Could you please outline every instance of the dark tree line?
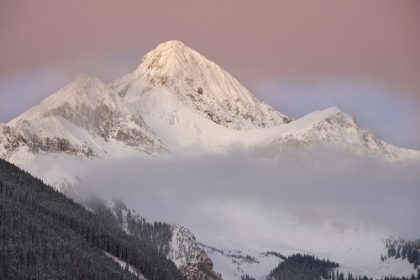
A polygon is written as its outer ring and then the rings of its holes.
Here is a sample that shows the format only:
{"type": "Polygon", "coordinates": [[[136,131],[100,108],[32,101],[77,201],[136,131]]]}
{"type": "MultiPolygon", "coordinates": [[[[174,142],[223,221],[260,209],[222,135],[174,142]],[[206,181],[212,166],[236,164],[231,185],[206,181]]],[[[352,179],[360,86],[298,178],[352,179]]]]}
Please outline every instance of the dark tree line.
{"type": "Polygon", "coordinates": [[[266,252],[266,254],[275,256],[283,260],[286,260],[287,258],[287,257],[278,252],[273,251],[270,251],[266,252]]]}
{"type": "Polygon", "coordinates": [[[420,239],[408,241],[402,239],[398,240],[394,239],[387,239],[386,242],[386,247],[388,251],[386,256],[381,256],[381,261],[385,261],[388,258],[393,258],[397,259],[400,258],[407,261],[411,264],[413,264],[414,269],[420,268],[420,239]]]}
{"type": "Polygon", "coordinates": [[[406,277],[398,278],[400,277],[385,277],[384,280],[419,280],[420,278],[420,273],[418,270],[417,275],[417,277],[414,276],[414,274],[410,275],[412,276],[408,278],[406,277]]]}
{"type": "MultiPolygon", "coordinates": [[[[296,254],[286,257],[279,253],[275,252],[267,252],[267,253],[281,258],[283,261],[273,270],[271,272],[267,278],[269,280],[318,280],[322,279],[329,280],[375,280],[372,278],[368,278],[367,276],[353,275],[351,272],[346,275],[338,270],[339,264],[328,260],[322,259],[309,255],[296,254]]],[[[420,272],[418,269],[417,274],[417,278],[414,274],[409,277],[386,277],[381,280],[420,280],[420,272]]],[[[252,279],[246,274],[243,279],[247,280],[252,279]]]]}
{"type": "MultiPolygon", "coordinates": [[[[338,263],[332,262],[330,260],[320,259],[316,257],[309,255],[298,254],[294,254],[286,258],[283,255],[279,254],[283,260],[277,267],[270,272],[268,279],[279,280],[319,280],[321,276],[326,279],[330,279],[332,273],[334,273],[334,269],[339,267],[338,263]]],[[[271,251],[270,254],[274,254],[271,251]]]]}
{"type": "Polygon", "coordinates": [[[127,235],[117,226],[89,211],[28,173],[5,161],[0,158],[0,279],[138,279],[127,270],[122,269],[120,265],[104,254],[106,252],[134,267],[149,280],[168,279],[185,279],[176,266],[147,242],[127,235]]]}
{"type": "MultiPolygon", "coordinates": [[[[336,275],[336,278],[332,278],[330,279],[343,280],[373,280],[373,278],[369,278],[366,276],[354,276],[350,273],[348,274],[346,278],[345,278],[343,273],[340,273],[336,272],[339,277],[338,279],[336,275]]],[[[386,277],[381,280],[416,280],[420,279],[420,274],[418,271],[417,276],[417,277],[413,274],[412,273],[411,277],[386,277]]],[[[374,279],[377,280],[379,279],[374,279]]]]}
{"type": "Polygon", "coordinates": [[[107,206],[103,200],[95,198],[91,198],[84,202],[86,206],[103,219],[107,220],[110,223],[114,224],[120,228],[124,228],[132,236],[146,242],[162,254],[167,255],[170,249],[169,244],[172,237],[172,232],[169,224],[160,222],[149,223],[143,218],[133,211],[129,210],[122,200],[114,199],[114,207],[111,209],[107,206]]]}

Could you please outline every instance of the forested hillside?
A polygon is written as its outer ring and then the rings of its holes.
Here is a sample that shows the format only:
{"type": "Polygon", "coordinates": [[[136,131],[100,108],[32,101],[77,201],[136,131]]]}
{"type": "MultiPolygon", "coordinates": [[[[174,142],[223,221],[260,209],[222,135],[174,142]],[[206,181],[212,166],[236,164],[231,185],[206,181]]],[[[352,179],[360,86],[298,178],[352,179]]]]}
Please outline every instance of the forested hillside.
{"type": "MultiPolygon", "coordinates": [[[[319,280],[321,276],[327,279],[330,279],[331,273],[334,273],[334,269],[340,266],[336,263],[325,259],[321,260],[312,256],[308,255],[296,254],[291,255],[293,256],[286,257],[282,257],[283,261],[270,274],[269,279],[284,280],[319,280]]],[[[270,252],[271,254],[274,252],[270,252]]]]}
{"type": "Polygon", "coordinates": [[[33,177],[28,173],[5,161],[0,158],[0,279],[139,279],[127,270],[123,270],[118,263],[106,256],[106,252],[131,265],[147,279],[186,279],[172,262],[168,260],[148,243],[129,236],[114,225],[92,213],[70,199],[46,185],[40,180],[33,177]]]}
{"type": "MultiPolygon", "coordinates": [[[[278,253],[272,252],[267,253],[275,255],[284,260],[273,270],[272,270],[267,279],[270,280],[374,280],[365,276],[358,275],[354,275],[350,273],[346,275],[339,271],[339,264],[329,260],[321,259],[310,255],[294,254],[288,257],[286,257],[278,253]]],[[[420,279],[420,274],[418,271],[417,276],[413,275],[409,278],[405,277],[386,277],[382,280],[416,280],[420,279]]],[[[247,274],[241,280],[252,280],[247,274]]]]}

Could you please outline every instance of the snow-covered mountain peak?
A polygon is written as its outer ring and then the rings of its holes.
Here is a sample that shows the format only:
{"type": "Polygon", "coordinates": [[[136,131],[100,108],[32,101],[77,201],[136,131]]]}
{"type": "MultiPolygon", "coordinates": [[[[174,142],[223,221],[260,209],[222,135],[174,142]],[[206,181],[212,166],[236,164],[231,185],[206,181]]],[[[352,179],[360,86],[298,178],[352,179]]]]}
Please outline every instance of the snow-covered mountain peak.
{"type": "Polygon", "coordinates": [[[167,41],[158,45],[156,48],[157,49],[161,49],[173,47],[178,48],[184,48],[186,47],[183,43],[178,40],[171,40],[167,41]]]}
{"type": "MultiPolygon", "coordinates": [[[[82,74],[75,77],[71,82],[55,93],[46,98],[38,105],[32,108],[11,121],[8,124],[14,126],[23,121],[33,120],[50,115],[55,115],[71,111],[78,111],[82,110],[93,109],[101,105],[107,106],[111,109],[116,109],[118,103],[122,103],[117,101],[117,97],[108,86],[96,78],[92,78],[84,74],[82,74]]],[[[76,112],[72,112],[72,114],[76,114],[76,112]]]]}
{"type": "Polygon", "coordinates": [[[181,42],[177,40],[171,40],[160,44],[153,50],[154,52],[159,53],[163,56],[171,56],[175,54],[179,54],[183,52],[193,51],[189,48],[186,45],[181,42]]]}
{"type": "Polygon", "coordinates": [[[29,159],[33,160],[35,154],[66,154],[70,156],[96,158],[114,156],[120,156],[125,153],[130,154],[138,151],[142,154],[156,155],[167,152],[162,144],[144,122],[141,115],[134,114],[125,105],[120,97],[114,93],[112,89],[98,79],[82,74],[77,76],[67,85],[45,99],[38,105],[25,112],[2,127],[2,131],[6,137],[4,140],[0,139],[0,155],[4,158],[11,158],[16,154],[23,154],[15,162],[19,164],[27,163],[29,159]]]}
{"type": "Polygon", "coordinates": [[[181,71],[183,66],[187,66],[190,62],[189,60],[199,57],[200,55],[177,40],[173,40],[160,44],[154,49],[146,54],[142,59],[138,68],[137,71],[142,72],[145,65],[147,66],[147,69],[152,70],[161,71],[167,72],[172,70],[181,71]]]}
{"type": "Polygon", "coordinates": [[[331,107],[321,110],[317,110],[303,117],[304,118],[310,118],[314,117],[322,119],[328,118],[327,117],[335,115],[341,112],[343,112],[340,108],[336,107],[331,107]]]}
{"type": "Polygon", "coordinates": [[[131,104],[144,114],[151,110],[157,111],[163,108],[156,108],[155,103],[170,107],[165,109],[164,114],[173,114],[177,107],[182,106],[220,125],[238,130],[277,126],[291,122],[292,119],[278,112],[267,104],[261,102],[256,98],[234,78],[220,67],[195,51],[178,41],[169,41],[158,46],[144,56],[135,72],[111,83],[110,87],[127,102],[131,104]],[[153,103],[154,109],[150,109],[148,102],[153,103]],[[179,106],[173,102],[180,102],[179,106]]]}
{"type": "Polygon", "coordinates": [[[183,78],[187,77],[190,78],[203,78],[204,70],[210,67],[210,64],[214,64],[213,66],[219,67],[205,58],[195,51],[178,41],[174,40],[163,43],[159,45],[154,49],[147,53],[142,59],[136,71],[137,74],[146,78],[148,82],[156,83],[164,83],[164,80],[152,80],[162,78],[167,80],[174,77],[183,78]]]}
{"type": "Polygon", "coordinates": [[[73,82],[78,82],[78,81],[82,82],[90,80],[91,80],[95,79],[91,77],[84,73],[79,73],[81,74],[76,75],[73,80],[73,82]]]}
{"type": "Polygon", "coordinates": [[[97,102],[104,102],[110,105],[115,103],[117,99],[113,91],[104,83],[98,79],[90,77],[85,74],[80,74],[75,77],[71,82],[58,92],[56,99],[60,98],[61,100],[66,99],[66,97],[74,96],[78,97],[80,102],[90,103],[93,107],[97,102]]]}

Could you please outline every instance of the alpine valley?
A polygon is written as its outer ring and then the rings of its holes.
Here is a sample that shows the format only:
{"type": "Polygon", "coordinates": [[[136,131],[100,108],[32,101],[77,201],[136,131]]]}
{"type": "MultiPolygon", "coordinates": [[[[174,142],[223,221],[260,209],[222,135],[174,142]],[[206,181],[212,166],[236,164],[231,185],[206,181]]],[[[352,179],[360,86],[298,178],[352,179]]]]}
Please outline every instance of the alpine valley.
{"type": "MultiPolygon", "coordinates": [[[[144,56],[134,72],[108,84],[84,74],[78,75],[72,82],[8,123],[0,123],[0,158],[15,165],[65,194],[77,194],[85,209],[96,214],[91,220],[98,224],[97,218],[121,230],[121,241],[135,239],[173,263],[187,279],[310,279],[313,278],[280,278],[289,263],[302,261],[306,254],[328,260],[328,266],[313,279],[344,279],[337,271],[344,274],[345,279],[355,279],[360,276],[378,279],[389,277],[412,277],[420,266],[420,239],[411,241],[400,239],[399,233],[384,227],[368,227],[358,221],[329,217],[323,220],[322,226],[309,228],[307,224],[290,220],[290,216],[273,211],[268,214],[288,221],[277,229],[275,242],[247,242],[210,233],[194,224],[188,229],[181,225],[156,222],[152,224],[128,208],[124,202],[114,197],[88,198],[83,189],[91,172],[107,164],[139,160],[153,164],[173,161],[187,157],[220,157],[239,154],[251,162],[274,166],[308,166],[330,164],[345,166],[361,159],[368,159],[398,169],[420,167],[420,151],[396,147],[377,138],[368,130],[360,128],[353,116],[333,107],[316,111],[296,120],[277,111],[268,104],[260,101],[226,71],[179,41],[169,41],[159,45],[144,56]]],[[[132,265],[124,254],[106,249],[106,255],[131,271],[140,279],[170,279],[132,265]]],[[[170,271],[171,265],[159,260],[170,271]]],[[[0,181],[8,181],[0,176],[0,181]]]]}

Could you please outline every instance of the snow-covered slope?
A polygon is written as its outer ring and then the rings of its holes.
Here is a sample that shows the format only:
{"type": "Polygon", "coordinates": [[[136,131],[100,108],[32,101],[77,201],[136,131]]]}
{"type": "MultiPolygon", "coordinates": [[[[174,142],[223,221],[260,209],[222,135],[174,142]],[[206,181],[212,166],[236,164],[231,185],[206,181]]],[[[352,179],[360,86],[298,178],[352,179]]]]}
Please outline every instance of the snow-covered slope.
{"type": "Polygon", "coordinates": [[[334,233],[328,226],[317,230],[301,228],[293,229],[295,236],[291,236],[286,233],[284,236],[279,236],[279,241],[268,248],[256,248],[230,240],[224,240],[202,232],[197,233],[197,239],[200,245],[206,252],[213,262],[215,271],[221,274],[224,280],[240,280],[242,276],[246,274],[258,280],[267,279],[268,274],[283,261],[279,257],[268,252],[277,252],[286,257],[297,253],[308,254],[338,262],[340,266],[337,270],[347,275],[349,272],[357,276],[366,276],[376,279],[382,279],[387,276],[406,277],[418,274],[415,268],[405,259],[388,258],[381,262],[381,256],[386,256],[387,252],[384,236],[380,229],[371,229],[365,232],[365,229],[338,231],[334,233]],[[294,246],[290,246],[291,242],[296,242],[294,246]]]}
{"type": "Polygon", "coordinates": [[[277,267],[282,260],[278,257],[274,255],[247,247],[246,245],[240,244],[233,242],[225,242],[207,234],[198,234],[198,242],[212,260],[214,265],[214,270],[220,274],[224,280],[241,280],[241,276],[247,275],[257,280],[266,279],[270,271],[277,267]]]}

